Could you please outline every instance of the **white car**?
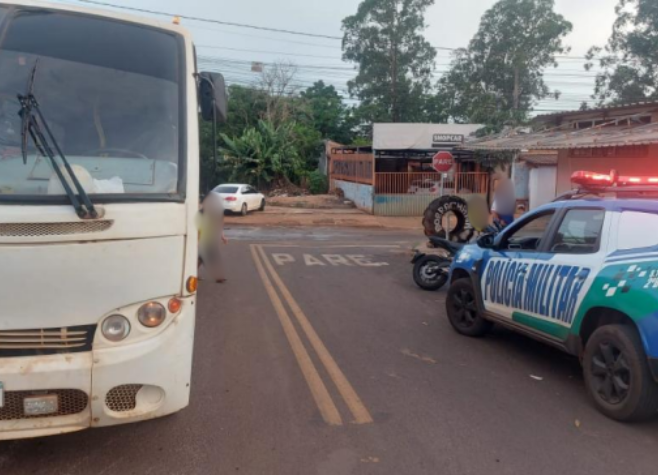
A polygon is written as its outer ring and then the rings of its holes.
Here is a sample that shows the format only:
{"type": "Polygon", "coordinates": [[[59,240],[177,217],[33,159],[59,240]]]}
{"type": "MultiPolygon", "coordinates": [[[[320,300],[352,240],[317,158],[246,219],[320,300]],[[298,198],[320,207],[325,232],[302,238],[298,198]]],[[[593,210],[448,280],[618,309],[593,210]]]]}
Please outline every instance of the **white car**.
{"type": "Polygon", "coordinates": [[[407,194],[439,194],[441,187],[441,181],[434,181],[430,179],[425,179],[423,180],[416,180],[412,182],[408,190],[407,189],[407,194]]]}
{"type": "Polygon", "coordinates": [[[219,194],[222,199],[222,203],[225,210],[235,213],[239,213],[244,216],[250,211],[257,210],[263,211],[265,208],[265,196],[250,185],[242,184],[222,184],[213,189],[213,192],[219,194]]]}

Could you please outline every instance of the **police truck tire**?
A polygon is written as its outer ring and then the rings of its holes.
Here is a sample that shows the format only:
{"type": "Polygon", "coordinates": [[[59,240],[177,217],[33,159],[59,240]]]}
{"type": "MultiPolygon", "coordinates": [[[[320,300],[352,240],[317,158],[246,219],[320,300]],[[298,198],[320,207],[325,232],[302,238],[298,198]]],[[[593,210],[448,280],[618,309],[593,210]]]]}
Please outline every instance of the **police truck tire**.
{"type": "Polygon", "coordinates": [[[481,337],[489,333],[493,326],[492,322],[483,318],[478,308],[475,290],[469,278],[464,278],[453,282],[448,291],[446,302],[446,308],[449,321],[453,328],[460,334],[471,337],[481,337]]]}
{"type": "Polygon", "coordinates": [[[658,416],[658,386],[651,373],[642,342],[635,328],[630,325],[613,324],[600,327],[593,333],[587,342],[583,359],[583,368],[585,384],[590,397],[599,411],[613,419],[626,422],[640,421],[658,416]]]}
{"type": "Polygon", "coordinates": [[[467,202],[458,196],[444,196],[433,201],[425,210],[422,222],[426,236],[436,236],[456,242],[467,242],[474,236],[474,230],[468,218],[467,202]],[[450,229],[450,236],[447,235],[447,231],[443,226],[444,217],[449,213],[453,213],[457,221],[454,229],[450,229]]]}

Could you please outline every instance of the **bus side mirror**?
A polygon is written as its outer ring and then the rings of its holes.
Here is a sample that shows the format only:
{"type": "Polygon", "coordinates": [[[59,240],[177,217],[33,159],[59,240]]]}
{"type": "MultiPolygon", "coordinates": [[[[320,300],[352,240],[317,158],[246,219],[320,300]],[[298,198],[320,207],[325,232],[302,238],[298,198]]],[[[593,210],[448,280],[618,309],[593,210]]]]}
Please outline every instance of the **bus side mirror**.
{"type": "Polygon", "coordinates": [[[202,118],[206,121],[213,121],[213,114],[215,114],[218,123],[223,123],[227,121],[228,98],[224,78],[222,74],[209,72],[201,72],[199,75],[199,99],[202,118]]]}

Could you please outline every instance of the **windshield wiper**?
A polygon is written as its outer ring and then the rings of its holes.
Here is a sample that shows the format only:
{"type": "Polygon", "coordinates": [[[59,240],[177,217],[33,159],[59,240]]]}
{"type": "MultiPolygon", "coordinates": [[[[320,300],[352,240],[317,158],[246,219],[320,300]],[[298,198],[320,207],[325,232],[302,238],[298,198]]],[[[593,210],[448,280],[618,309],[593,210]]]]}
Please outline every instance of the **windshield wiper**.
{"type": "Polygon", "coordinates": [[[79,181],[51,131],[40,109],[38,102],[33,93],[33,87],[38,63],[37,59],[31,73],[28,83],[27,91],[25,95],[18,94],[18,98],[21,108],[19,114],[22,120],[21,135],[21,142],[23,161],[27,164],[27,150],[28,136],[31,138],[40,154],[49,158],[53,168],[78,216],[82,219],[94,219],[98,217],[98,213],[86,192],[79,181]],[[77,191],[77,196],[71,187],[56,159],[53,146],[63,164],[64,168],[77,191]],[[41,123],[47,135],[42,132],[41,123]]]}

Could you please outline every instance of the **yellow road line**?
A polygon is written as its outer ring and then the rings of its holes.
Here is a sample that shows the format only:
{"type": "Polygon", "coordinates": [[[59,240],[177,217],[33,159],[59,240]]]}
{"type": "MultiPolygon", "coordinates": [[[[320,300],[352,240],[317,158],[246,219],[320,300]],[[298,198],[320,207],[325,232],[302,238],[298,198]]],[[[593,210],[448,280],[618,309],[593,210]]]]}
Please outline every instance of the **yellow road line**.
{"type": "Polygon", "coordinates": [[[262,259],[267,269],[272,277],[280,292],[286,301],[307,337],[347,405],[354,417],[354,422],[358,424],[372,423],[373,420],[369,412],[315,331],[310,322],[301,309],[275,270],[265,252],[261,246],[257,246],[262,259]]]}
{"type": "Polygon", "coordinates": [[[284,307],[256,252],[255,245],[251,245],[251,252],[259,274],[277,314],[284,331],[318,408],[325,422],[330,425],[342,425],[342,420],[339,412],[302,342],[300,337],[295,328],[290,317],[284,307]]]}

